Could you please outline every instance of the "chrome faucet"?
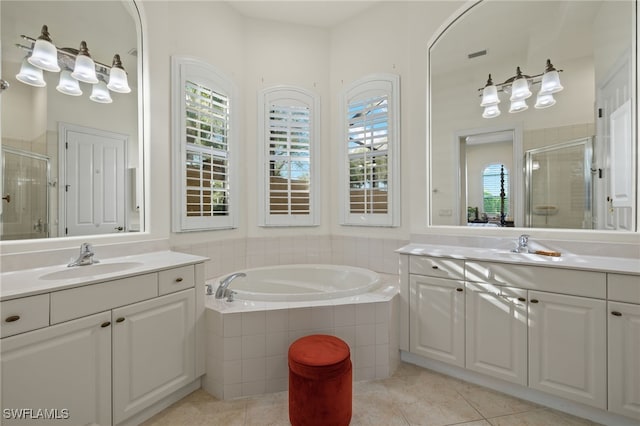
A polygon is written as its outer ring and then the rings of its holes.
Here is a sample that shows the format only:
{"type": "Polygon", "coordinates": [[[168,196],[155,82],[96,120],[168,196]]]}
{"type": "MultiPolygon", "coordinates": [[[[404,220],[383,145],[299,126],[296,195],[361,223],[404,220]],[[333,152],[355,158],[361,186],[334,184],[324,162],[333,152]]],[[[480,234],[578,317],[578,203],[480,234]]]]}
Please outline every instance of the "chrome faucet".
{"type": "Polygon", "coordinates": [[[228,276],[219,282],[220,284],[216,291],[215,296],[216,299],[222,299],[227,297],[227,289],[233,280],[239,277],[246,277],[246,273],[238,272],[240,273],[235,273],[228,276]]]}
{"type": "Polygon", "coordinates": [[[524,234],[519,236],[517,244],[518,244],[517,247],[512,250],[513,252],[518,253],[529,253],[528,241],[530,236],[526,234],[524,234]]]}
{"type": "Polygon", "coordinates": [[[82,243],[79,256],[74,260],[70,262],[67,266],[69,267],[90,265],[95,263],[99,263],[98,259],[94,259],[94,254],[91,244],[87,243],[82,243]]]}

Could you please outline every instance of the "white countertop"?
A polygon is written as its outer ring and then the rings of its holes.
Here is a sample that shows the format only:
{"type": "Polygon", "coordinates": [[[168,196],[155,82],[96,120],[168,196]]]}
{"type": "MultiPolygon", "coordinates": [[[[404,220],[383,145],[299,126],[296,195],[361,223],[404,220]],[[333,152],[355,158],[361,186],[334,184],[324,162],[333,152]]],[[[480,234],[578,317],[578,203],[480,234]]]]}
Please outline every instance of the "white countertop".
{"type": "Polygon", "coordinates": [[[85,266],[78,266],[70,268],[65,264],[47,267],[27,269],[3,273],[0,274],[0,301],[40,294],[122,278],[183,266],[204,262],[208,258],[172,251],[157,251],[143,254],[103,259],[98,259],[101,263],[85,266]],[[83,276],[57,278],[56,274],[74,273],[76,269],[83,276]],[[117,270],[120,263],[124,269],[117,270]],[[42,277],[49,275],[48,279],[42,277]],[[90,273],[95,270],[95,274],[90,273]]]}
{"type": "Polygon", "coordinates": [[[550,267],[630,274],[640,274],[640,259],[616,257],[579,255],[568,253],[564,253],[559,257],[546,256],[542,255],[513,253],[506,249],[497,249],[489,248],[422,244],[412,243],[396,250],[397,253],[415,255],[450,258],[455,259],[485,261],[550,267]]]}

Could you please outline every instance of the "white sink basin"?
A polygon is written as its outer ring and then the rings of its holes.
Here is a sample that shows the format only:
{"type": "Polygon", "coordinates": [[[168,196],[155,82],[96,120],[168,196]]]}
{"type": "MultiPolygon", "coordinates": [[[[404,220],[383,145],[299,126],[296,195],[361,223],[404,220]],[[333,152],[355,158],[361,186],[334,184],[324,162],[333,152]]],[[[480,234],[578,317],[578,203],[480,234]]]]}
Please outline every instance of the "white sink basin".
{"type": "Polygon", "coordinates": [[[68,267],[62,270],[48,273],[41,276],[38,278],[45,280],[50,280],[73,279],[114,273],[137,267],[142,266],[143,262],[119,262],[115,263],[99,263],[90,265],[82,266],[68,267]]]}

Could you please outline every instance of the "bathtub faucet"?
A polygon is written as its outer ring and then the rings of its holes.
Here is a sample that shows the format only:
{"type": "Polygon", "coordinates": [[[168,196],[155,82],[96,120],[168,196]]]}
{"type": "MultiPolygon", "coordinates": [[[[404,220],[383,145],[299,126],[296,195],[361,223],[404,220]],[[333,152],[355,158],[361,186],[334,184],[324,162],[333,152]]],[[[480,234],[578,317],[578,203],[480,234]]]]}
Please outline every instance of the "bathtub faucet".
{"type": "Polygon", "coordinates": [[[220,284],[216,291],[215,296],[216,299],[222,299],[226,297],[227,289],[233,280],[239,277],[246,277],[246,273],[238,272],[240,273],[235,273],[228,276],[219,282],[220,284]]]}

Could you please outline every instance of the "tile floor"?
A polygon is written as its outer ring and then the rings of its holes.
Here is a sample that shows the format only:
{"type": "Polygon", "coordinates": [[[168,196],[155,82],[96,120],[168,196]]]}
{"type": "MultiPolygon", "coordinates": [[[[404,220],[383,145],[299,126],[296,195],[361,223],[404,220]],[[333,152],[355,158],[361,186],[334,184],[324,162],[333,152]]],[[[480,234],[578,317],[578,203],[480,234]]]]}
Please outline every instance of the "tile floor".
{"type": "MultiPolygon", "coordinates": [[[[537,405],[497,392],[406,363],[402,363],[395,374],[387,379],[354,383],[352,425],[443,425],[498,426],[524,425],[529,426],[564,426],[595,425],[592,422],[537,405]]],[[[199,389],[145,422],[143,426],[250,425],[289,425],[288,414],[288,392],[282,392],[225,401],[216,399],[204,391],[199,389]]]]}

